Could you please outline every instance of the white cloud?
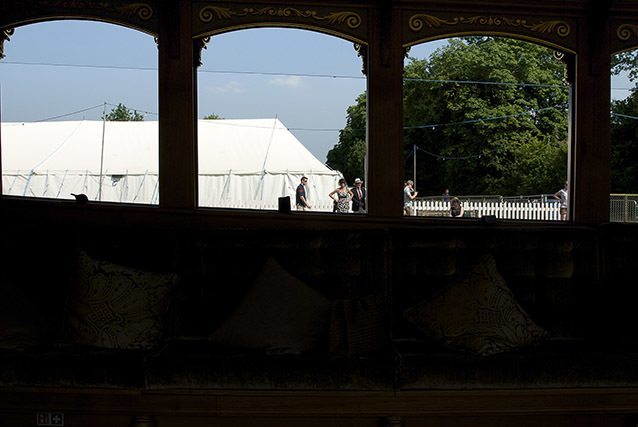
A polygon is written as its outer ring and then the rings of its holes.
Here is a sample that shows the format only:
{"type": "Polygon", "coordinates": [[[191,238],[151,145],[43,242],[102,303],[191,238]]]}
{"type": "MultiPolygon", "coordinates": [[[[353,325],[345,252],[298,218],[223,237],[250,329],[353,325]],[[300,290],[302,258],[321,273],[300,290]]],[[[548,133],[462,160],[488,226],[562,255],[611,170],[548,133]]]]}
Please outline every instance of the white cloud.
{"type": "Polygon", "coordinates": [[[206,88],[206,91],[210,93],[241,93],[245,92],[245,90],[240,83],[235,81],[231,81],[221,86],[210,86],[206,88]]]}
{"type": "Polygon", "coordinates": [[[270,80],[271,84],[279,86],[284,86],[294,88],[301,86],[302,82],[302,78],[298,76],[286,76],[284,77],[280,77],[270,80]]]}

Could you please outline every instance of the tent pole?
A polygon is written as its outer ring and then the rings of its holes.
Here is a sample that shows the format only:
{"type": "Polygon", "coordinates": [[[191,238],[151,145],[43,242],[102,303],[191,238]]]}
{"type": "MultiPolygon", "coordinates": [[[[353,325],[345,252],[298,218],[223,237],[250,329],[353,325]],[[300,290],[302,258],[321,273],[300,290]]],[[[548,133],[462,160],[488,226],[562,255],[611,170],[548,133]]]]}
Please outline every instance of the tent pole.
{"type": "Polygon", "coordinates": [[[277,127],[278,115],[276,115],[273,124],[266,152],[262,166],[262,175],[260,183],[260,199],[263,200],[264,194],[264,184],[266,172],[266,166],[271,146],[276,128],[277,127]]]}
{"type": "Polygon", "coordinates": [[[68,169],[66,169],[59,187],[55,198],[59,198],[61,193],[61,191],[64,185],[64,182],[66,178],[68,173],[68,169]]]}
{"type": "Polygon", "coordinates": [[[104,102],[103,109],[103,124],[102,133],[101,148],[100,165],[99,178],[98,201],[102,201],[102,189],[103,167],[104,154],[105,136],[106,110],[106,102],[104,102]]]}

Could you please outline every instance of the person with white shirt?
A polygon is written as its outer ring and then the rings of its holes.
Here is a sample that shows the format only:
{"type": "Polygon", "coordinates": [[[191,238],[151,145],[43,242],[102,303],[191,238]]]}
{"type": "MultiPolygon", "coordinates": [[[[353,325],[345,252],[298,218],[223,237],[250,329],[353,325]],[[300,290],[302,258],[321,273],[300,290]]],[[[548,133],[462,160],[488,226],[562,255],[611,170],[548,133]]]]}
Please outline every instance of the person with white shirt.
{"type": "Polygon", "coordinates": [[[412,180],[406,180],[404,187],[404,215],[409,216],[413,215],[413,211],[412,201],[418,196],[418,192],[413,189],[414,184],[412,180]]]}
{"type": "Polygon", "coordinates": [[[554,194],[554,198],[559,200],[560,206],[560,216],[562,221],[566,221],[568,214],[568,182],[565,182],[564,187],[554,194]]]}

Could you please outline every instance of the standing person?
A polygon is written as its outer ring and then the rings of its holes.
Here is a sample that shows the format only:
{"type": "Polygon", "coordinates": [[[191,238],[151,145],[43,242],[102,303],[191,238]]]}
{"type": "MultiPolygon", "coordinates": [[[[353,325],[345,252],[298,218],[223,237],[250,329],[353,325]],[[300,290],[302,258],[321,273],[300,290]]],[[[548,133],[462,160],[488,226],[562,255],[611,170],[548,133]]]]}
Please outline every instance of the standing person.
{"type": "Polygon", "coordinates": [[[296,190],[296,208],[301,211],[310,210],[311,206],[308,201],[307,196],[307,188],[306,188],[308,181],[308,177],[302,176],[301,181],[296,190]]]}
{"type": "Polygon", "coordinates": [[[359,177],[354,180],[354,186],[351,190],[352,194],[352,211],[355,213],[367,213],[366,198],[367,194],[366,188],[362,185],[363,183],[359,177]]]}
{"type": "Polygon", "coordinates": [[[337,202],[336,208],[336,212],[341,213],[348,213],[350,209],[350,200],[352,200],[353,194],[349,188],[347,187],[345,179],[342,178],[338,180],[339,187],[329,193],[329,197],[334,201],[334,196],[337,196],[336,202],[337,202]]]}
{"type": "Polygon", "coordinates": [[[406,180],[404,187],[404,195],[403,199],[404,203],[404,215],[409,216],[413,215],[414,210],[412,206],[412,201],[418,196],[418,192],[413,189],[414,184],[412,180],[406,180]]]}
{"type": "Polygon", "coordinates": [[[554,198],[560,200],[560,216],[562,221],[567,221],[568,205],[568,182],[565,182],[563,188],[558,191],[554,194],[554,198]]]}
{"type": "Polygon", "coordinates": [[[443,202],[448,202],[450,201],[450,197],[449,190],[448,188],[445,188],[442,194],[442,198],[443,202]]]}

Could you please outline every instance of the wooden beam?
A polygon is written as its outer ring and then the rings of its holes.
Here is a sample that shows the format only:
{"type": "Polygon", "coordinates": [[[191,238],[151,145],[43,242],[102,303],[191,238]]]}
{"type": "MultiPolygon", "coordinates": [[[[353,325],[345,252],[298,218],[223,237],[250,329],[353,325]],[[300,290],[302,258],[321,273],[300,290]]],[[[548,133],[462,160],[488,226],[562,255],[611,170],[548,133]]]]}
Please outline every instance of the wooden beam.
{"type": "Polygon", "coordinates": [[[577,224],[601,224],[609,221],[609,196],[611,188],[610,175],[610,97],[611,59],[609,53],[609,37],[606,14],[595,8],[591,8],[587,23],[583,23],[583,29],[579,33],[581,49],[576,59],[576,82],[574,98],[574,142],[572,147],[570,188],[572,197],[570,213],[570,218],[577,224]]]}
{"type": "Polygon", "coordinates": [[[371,10],[371,20],[368,51],[367,112],[367,157],[366,162],[368,188],[370,192],[368,210],[370,214],[379,217],[402,217],[402,194],[404,175],[403,140],[403,87],[402,83],[403,67],[403,49],[401,41],[400,12],[397,8],[391,8],[389,1],[383,1],[380,7],[371,10]]]}
{"type": "Polygon", "coordinates": [[[159,60],[159,202],[161,207],[172,208],[194,209],[197,205],[197,144],[196,121],[196,72],[193,57],[193,42],[191,36],[191,2],[173,0],[160,3],[159,60]]]}

